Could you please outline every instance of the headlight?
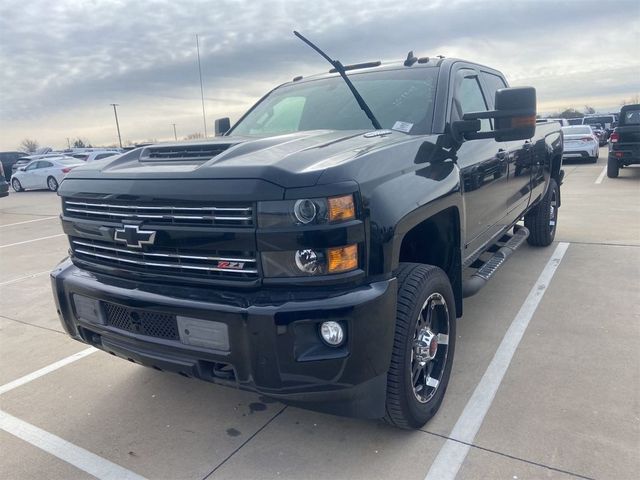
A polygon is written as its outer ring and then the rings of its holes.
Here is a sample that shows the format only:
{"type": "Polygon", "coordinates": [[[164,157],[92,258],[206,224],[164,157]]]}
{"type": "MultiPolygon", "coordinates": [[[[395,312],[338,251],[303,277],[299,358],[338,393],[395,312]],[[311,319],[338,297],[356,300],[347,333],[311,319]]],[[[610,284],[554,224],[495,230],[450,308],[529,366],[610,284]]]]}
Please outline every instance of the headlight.
{"type": "Polygon", "coordinates": [[[258,202],[258,224],[260,228],[283,227],[289,227],[293,225],[307,225],[322,224],[356,219],[356,211],[353,193],[336,197],[262,202],[258,202]]]}
{"type": "Polygon", "coordinates": [[[261,253],[264,276],[268,278],[297,277],[342,273],[358,269],[358,249],[357,244],[347,245],[347,246],[324,249],[302,249],[295,251],[273,251],[261,253]]]}

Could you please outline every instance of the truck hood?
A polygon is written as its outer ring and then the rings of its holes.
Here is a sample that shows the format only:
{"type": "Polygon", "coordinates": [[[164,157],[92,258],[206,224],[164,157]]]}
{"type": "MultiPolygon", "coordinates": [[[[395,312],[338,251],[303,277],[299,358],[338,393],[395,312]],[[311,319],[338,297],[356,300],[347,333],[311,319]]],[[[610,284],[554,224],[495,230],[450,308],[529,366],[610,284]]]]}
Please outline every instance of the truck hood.
{"type": "Polygon", "coordinates": [[[388,130],[380,131],[331,131],[323,130],[301,132],[264,138],[233,136],[220,137],[206,141],[160,144],[137,149],[117,157],[96,161],[75,169],[68,175],[69,179],[178,179],[261,179],[285,188],[314,186],[327,168],[345,163],[392,144],[405,142],[413,138],[403,133],[388,130]]]}

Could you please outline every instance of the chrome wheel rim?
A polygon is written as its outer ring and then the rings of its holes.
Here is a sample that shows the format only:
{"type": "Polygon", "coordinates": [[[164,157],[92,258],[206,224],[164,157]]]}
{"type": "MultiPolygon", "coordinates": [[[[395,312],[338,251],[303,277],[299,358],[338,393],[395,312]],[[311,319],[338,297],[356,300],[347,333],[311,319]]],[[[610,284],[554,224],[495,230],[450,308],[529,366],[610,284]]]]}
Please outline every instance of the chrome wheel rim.
{"type": "Polygon", "coordinates": [[[411,348],[410,376],[412,388],[415,398],[421,403],[426,403],[432,399],[439,387],[444,373],[448,355],[449,333],[449,313],[447,304],[443,296],[438,293],[433,293],[425,301],[417,318],[411,348]]]}
{"type": "Polygon", "coordinates": [[[557,217],[557,197],[555,189],[552,193],[550,206],[549,232],[553,233],[556,227],[557,217]]]}
{"type": "Polygon", "coordinates": [[[55,179],[51,178],[48,181],[48,185],[50,190],[56,190],[57,188],[57,183],[55,179]]]}

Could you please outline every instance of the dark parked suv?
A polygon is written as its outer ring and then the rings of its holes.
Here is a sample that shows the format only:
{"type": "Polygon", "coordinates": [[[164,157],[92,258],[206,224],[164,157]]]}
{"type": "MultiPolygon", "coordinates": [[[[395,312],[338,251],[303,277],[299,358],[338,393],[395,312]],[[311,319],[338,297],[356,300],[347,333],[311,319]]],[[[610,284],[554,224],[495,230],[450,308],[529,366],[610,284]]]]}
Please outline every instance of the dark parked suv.
{"type": "Polygon", "coordinates": [[[4,172],[4,176],[7,182],[9,181],[12,173],[12,168],[18,159],[25,156],[26,154],[22,152],[10,152],[0,152],[0,161],[2,165],[4,172]]]}
{"type": "Polygon", "coordinates": [[[607,173],[609,178],[614,178],[618,177],[620,168],[634,164],[640,164],[640,104],[634,104],[622,107],[619,117],[619,124],[612,133],[610,138],[607,173]]]}

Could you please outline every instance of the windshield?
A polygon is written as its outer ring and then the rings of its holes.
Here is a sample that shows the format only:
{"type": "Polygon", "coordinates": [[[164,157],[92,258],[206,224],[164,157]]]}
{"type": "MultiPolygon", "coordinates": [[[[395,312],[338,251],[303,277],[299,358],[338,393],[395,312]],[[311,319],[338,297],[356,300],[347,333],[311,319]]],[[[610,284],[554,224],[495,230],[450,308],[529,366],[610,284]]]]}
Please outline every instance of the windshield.
{"type": "Polygon", "coordinates": [[[592,131],[590,127],[586,126],[569,126],[567,127],[562,127],[562,132],[567,135],[577,135],[592,134],[592,131]]]}
{"type": "MultiPolygon", "coordinates": [[[[251,135],[262,136],[321,129],[344,130],[373,129],[371,122],[360,108],[343,79],[339,77],[332,77],[295,84],[290,84],[276,89],[264,99],[233,128],[232,133],[236,135],[251,135]]],[[[349,77],[368,105],[383,128],[398,130],[413,134],[427,134],[430,128],[438,69],[434,68],[415,68],[354,74],[349,77]]]]}
{"type": "Polygon", "coordinates": [[[614,121],[613,116],[600,116],[596,117],[587,117],[583,119],[583,124],[600,124],[611,123],[614,121]]]}

